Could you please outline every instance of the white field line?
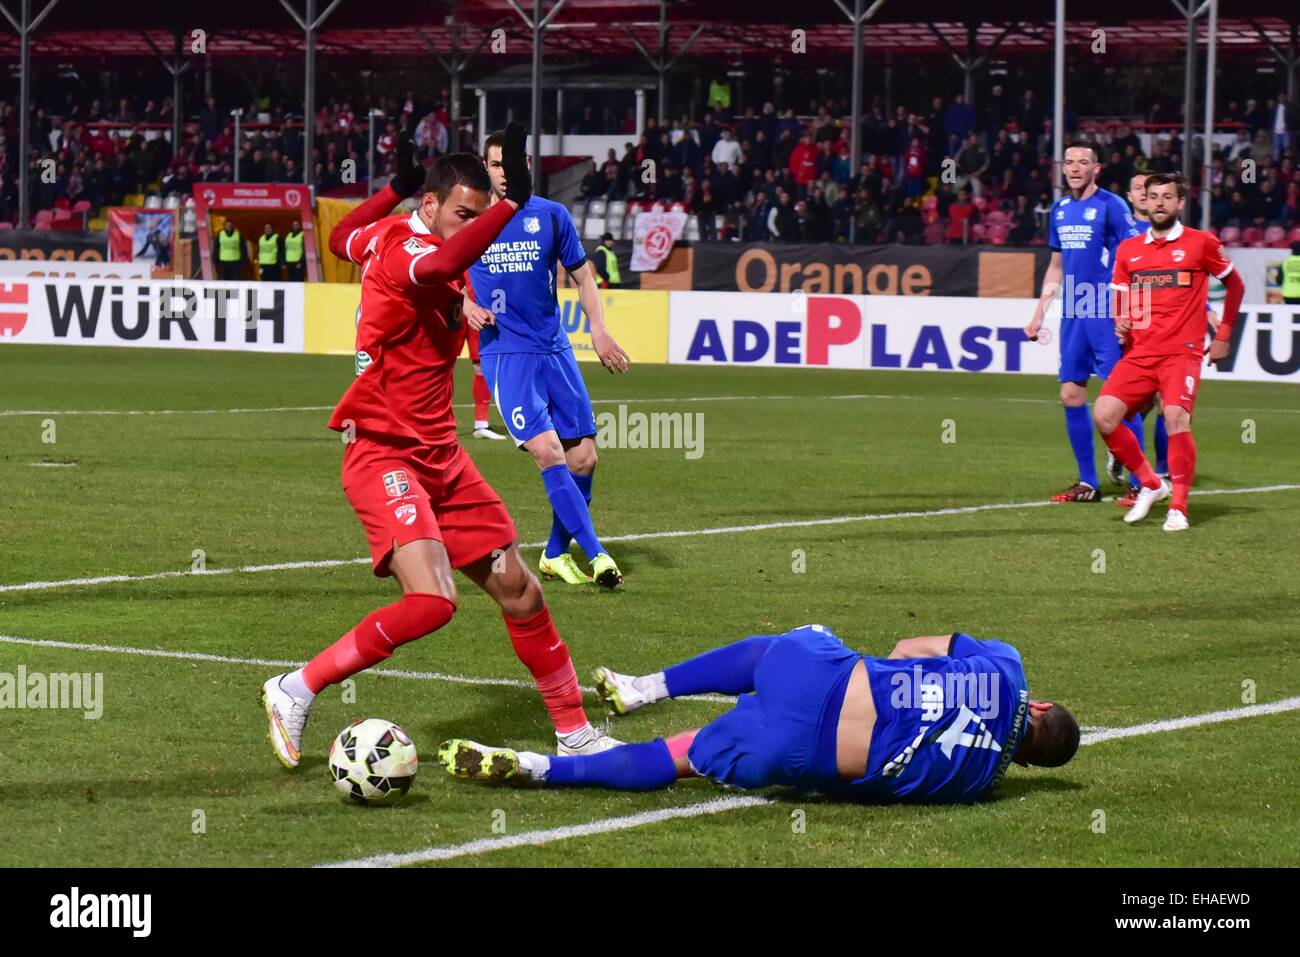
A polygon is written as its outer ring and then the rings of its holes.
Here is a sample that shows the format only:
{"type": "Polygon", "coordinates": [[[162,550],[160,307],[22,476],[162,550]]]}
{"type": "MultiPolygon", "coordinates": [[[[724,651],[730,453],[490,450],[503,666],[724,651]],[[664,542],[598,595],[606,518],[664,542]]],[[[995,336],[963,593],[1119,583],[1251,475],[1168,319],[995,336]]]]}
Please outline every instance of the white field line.
{"type": "MultiPolygon", "coordinates": [[[[715,814],[773,803],[773,799],[756,796],[720,798],[676,808],[595,820],[587,823],[526,832],[506,837],[483,839],[452,845],[431,847],[411,852],[381,854],[321,865],[325,867],[390,867],[449,860],[461,857],[520,847],[533,847],[570,839],[635,828],[670,820],[715,814]]],[[[1281,701],[1143,724],[1130,727],[1107,729],[1082,736],[1081,744],[1090,745],[1103,741],[1158,733],[1241,719],[1258,715],[1300,710],[1300,696],[1281,701]]]]}
{"type": "MultiPolygon", "coordinates": [[[[328,865],[338,867],[368,867],[391,866],[444,860],[519,846],[537,846],[561,840],[638,827],[662,821],[699,816],[771,803],[769,798],[753,796],[722,798],[678,808],[647,812],[557,828],[532,831],[501,838],[493,838],[399,854],[384,854],[328,865]]],[[[1081,745],[1183,729],[1300,709],[1300,696],[1278,701],[1117,728],[1091,728],[1081,737],[1081,745]]],[[[273,667],[298,667],[299,662],[96,644],[31,639],[0,635],[0,642],[6,644],[144,656],[182,660],[273,667]]],[[[373,669],[366,674],[473,685],[531,688],[530,682],[514,679],[497,679],[431,672],[373,669]]],[[[722,695],[698,695],[680,699],[729,703],[735,699],[722,695]]]]}
{"type": "MultiPolygon", "coordinates": [[[[930,396],[899,394],[855,394],[747,395],[646,398],[617,398],[592,400],[593,405],[621,405],[723,402],[732,401],[809,401],[838,400],[971,401],[975,396],[930,396]]],[[[135,416],[207,415],[311,412],[332,411],[334,405],[310,405],[273,407],[242,407],[219,409],[94,410],[48,410],[14,409],[0,410],[0,417],[41,416],[135,416]]],[[[1207,404],[1203,410],[1236,412],[1300,414],[1300,408],[1244,407],[1226,407],[1207,404]]],[[[991,396],[978,398],[982,402],[1058,405],[1057,399],[991,396]]],[[[454,409],[470,409],[472,404],[453,404],[454,409]]]]}
{"type": "MultiPolygon", "coordinates": [[[[187,661],[259,666],[265,668],[296,669],[306,662],[287,660],[229,656],[206,653],[27,638],[0,634],[0,644],[15,645],[173,659],[187,661]]],[[[455,674],[384,668],[372,668],[361,674],[376,676],[442,682],[465,685],[535,689],[534,683],[522,679],[488,678],[455,674]]],[[[736,699],[732,696],[713,694],[686,696],[679,700],[702,701],[733,704],[736,699]]],[[[580,689],[586,693],[595,694],[595,688],[584,686],[580,689]]]]}
{"type": "MultiPolygon", "coordinates": [[[[603,542],[620,542],[746,533],[789,528],[801,528],[878,521],[971,514],[983,512],[1027,509],[1053,505],[1049,500],[1016,503],[993,503],[925,510],[840,516],[819,519],[793,520],[757,524],[637,533],[601,537],[603,542]]],[[[72,579],[37,581],[0,585],[0,593],[189,577],[199,577],[341,566],[368,563],[371,559],[363,557],[351,559],[329,559],[249,565],[204,570],[180,569],[133,575],[120,574],[72,579]]],[[[1192,491],[1193,496],[1257,494],[1300,489],[1300,483],[1279,485],[1192,491]]],[[[521,543],[520,548],[541,548],[545,542],[521,543]]]]}

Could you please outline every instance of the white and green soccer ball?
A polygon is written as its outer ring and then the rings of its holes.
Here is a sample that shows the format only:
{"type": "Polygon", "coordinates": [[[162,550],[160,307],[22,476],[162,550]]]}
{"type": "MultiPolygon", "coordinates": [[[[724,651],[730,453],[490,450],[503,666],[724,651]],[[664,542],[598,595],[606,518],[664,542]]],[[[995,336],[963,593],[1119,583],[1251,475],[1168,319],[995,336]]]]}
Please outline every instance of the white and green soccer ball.
{"type": "Polygon", "coordinates": [[[416,774],[418,762],[416,749],[411,739],[399,725],[382,719],[369,718],[354,722],[337,735],[332,742],[328,762],[330,778],[338,789],[352,800],[361,804],[391,804],[400,801],[410,788],[416,774]]]}

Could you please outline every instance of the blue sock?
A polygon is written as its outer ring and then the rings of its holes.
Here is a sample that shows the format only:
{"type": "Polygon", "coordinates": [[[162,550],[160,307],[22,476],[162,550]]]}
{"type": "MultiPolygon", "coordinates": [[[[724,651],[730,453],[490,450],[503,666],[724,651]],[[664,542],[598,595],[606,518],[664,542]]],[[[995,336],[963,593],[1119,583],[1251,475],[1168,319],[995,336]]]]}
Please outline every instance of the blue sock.
{"type": "Polygon", "coordinates": [[[1158,474],[1165,474],[1169,472],[1168,461],[1168,436],[1166,423],[1163,414],[1158,414],[1155,428],[1154,447],[1156,462],[1155,469],[1158,474]]]}
{"type": "Polygon", "coordinates": [[[1094,453],[1094,429],[1089,410],[1089,405],[1085,404],[1077,407],[1065,407],[1065,415],[1067,435],[1078,466],[1079,479],[1095,488],[1100,488],[1094,453]]]}
{"type": "MultiPolygon", "coordinates": [[[[1145,453],[1145,433],[1144,420],[1141,413],[1136,413],[1128,419],[1124,420],[1124,425],[1128,427],[1137,440],[1140,449],[1145,453]]],[[[1138,478],[1130,472],[1129,477],[1130,488],[1137,489],[1141,484],[1138,478]]]]}
{"type": "Polygon", "coordinates": [[[563,787],[600,786],[617,789],[636,790],[650,790],[666,788],[677,780],[675,764],[666,742],[660,738],[649,742],[626,744],[597,754],[550,758],[550,769],[546,782],[548,786],[563,787]]]}
{"type": "Polygon", "coordinates": [[[554,512],[565,529],[572,533],[589,560],[604,552],[595,534],[587,504],[566,464],[558,464],[541,471],[543,483],[554,512]]]}
{"type": "MultiPolygon", "coordinates": [[[[570,532],[565,528],[558,515],[553,509],[553,522],[549,540],[544,553],[549,558],[555,558],[567,551],[572,538],[570,532]]],[[[594,474],[583,475],[575,472],[571,472],[572,478],[589,507],[592,497],[592,486],[594,474]]]]}
{"type": "Polygon", "coordinates": [[[710,651],[670,667],[664,670],[665,683],[671,697],[707,693],[742,694],[754,691],[754,674],[757,664],[778,636],[752,636],[710,651]]]}

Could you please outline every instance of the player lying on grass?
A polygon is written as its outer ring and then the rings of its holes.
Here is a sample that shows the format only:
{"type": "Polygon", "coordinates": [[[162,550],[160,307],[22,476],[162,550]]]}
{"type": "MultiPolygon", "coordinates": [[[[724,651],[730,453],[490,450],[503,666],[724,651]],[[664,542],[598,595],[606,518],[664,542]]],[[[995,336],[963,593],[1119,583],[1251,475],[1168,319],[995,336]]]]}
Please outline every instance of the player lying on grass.
{"type": "MultiPolygon", "coordinates": [[[[511,176],[511,189],[498,207],[488,210],[489,179],[479,159],[466,153],[445,155],[428,173],[415,160],[409,137],[402,135],[395,182],[350,213],[331,231],[330,250],[362,267],[361,300],[357,331],[357,377],[335,410],[328,427],[346,434],[341,483],[368,537],[374,574],[398,579],[402,599],[372,612],[303,668],[268,679],[261,690],[272,743],[281,763],[296,768],[301,758],[301,737],[315,693],[388,659],[399,646],[441,629],[452,619],[458,599],[452,570],[457,568],[498,603],[514,650],[533,676],[554,725],[561,753],[586,753],[618,744],[589,724],[569,651],[553,624],[536,577],[522,563],[514,524],[500,499],[458,442],[452,401],[454,367],[465,342],[465,324],[459,317],[466,272],[530,195],[529,178],[522,172],[511,176]],[[420,205],[413,214],[387,215],[401,199],[420,192],[420,205]]],[[[503,153],[510,168],[525,171],[523,127],[514,124],[503,153]]]]}
{"type": "Polygon", "coordinates": [[[1079,725],[1062,705],[1030,700],[1019,654],[1010,644],[958,634],[901,640],[887,659],[868,656],[847,647],[823,625],[807,625],[778,636],[752,636],[652,674],[633,678],[603,668],[597,671],[597,690],[617,714],[626,714],[662,699],[711,692],[740,695],[735,707],[703,727],[665,739],[624,745],[597,755],[569,758],[490,747],[462,738],[443,743],[437,758],[456,777],[548,787],[595,786],[634,790],[667,788],[679,778],[699,775],[726,786],[749,789],[783,785],[853,802],[967,802],[983,797],[1012,763],[1056,767],[1072,759],[1080,741],[1079,725]]]}
{"type": "Polygon", "coordinates": [[[1246,287],[1215,235],[1183,226],[1178,219],[1187,198],[1187,184],[1178,174],[1152,174],[1145,180],[1150,227],[1144,235],[1126,240],[1117,248],[1112,282],[1114,334],[1127,348],[1102,388],[1094,407],[1094,422],[1114,456],[1139,478],[1142,485],[1124,519],[1127,524],[1142,521],[1157,502],[1173,495],[1163,527],[1166,532],[1188,529],[1187,502],[1195,473],[1196,449],[1191,430],[1191,418],[1198,390],[1202,356],[1215,363],[1229,356],[1232,331],[1246,287]],[[1158,395],[1161,400],[1168,433],[1169,482],[1157,476],[1130,430],[1118,426],[1158,395]],[[1224,313],[1208,349],[1205,345],[1210,322],[1207,317],[1208,281],[1211,274],[1225,284],[1224,313]]]}

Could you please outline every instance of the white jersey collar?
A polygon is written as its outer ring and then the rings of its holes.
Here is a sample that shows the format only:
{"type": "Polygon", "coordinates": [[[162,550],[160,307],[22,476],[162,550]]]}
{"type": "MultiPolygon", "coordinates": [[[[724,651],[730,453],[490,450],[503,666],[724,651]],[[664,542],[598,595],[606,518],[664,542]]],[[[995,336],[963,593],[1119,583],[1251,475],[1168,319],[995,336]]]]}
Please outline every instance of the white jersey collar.
{"type": "Polygon", "coordinates": [[[412,213],[408,221],[410,226],[413,231],[420,234],[431,235],[431,231],[423,222],[419,217],[418,210],[412,213]]]}
{"type": "MultiPolygon", "coordinates": [[[[1184,231],[1184,227],[1181,221],[1176,221],[1174,225],[1165,237],[1163,241],[1168,242],[1172,242],[1180,238],[1184,231]]],[[[1144,238],[1145,244],[1152,244],[1155,239],[1153,232],[1149,229],[1146,233],[1144,238]]]]}

